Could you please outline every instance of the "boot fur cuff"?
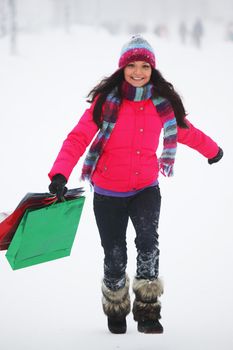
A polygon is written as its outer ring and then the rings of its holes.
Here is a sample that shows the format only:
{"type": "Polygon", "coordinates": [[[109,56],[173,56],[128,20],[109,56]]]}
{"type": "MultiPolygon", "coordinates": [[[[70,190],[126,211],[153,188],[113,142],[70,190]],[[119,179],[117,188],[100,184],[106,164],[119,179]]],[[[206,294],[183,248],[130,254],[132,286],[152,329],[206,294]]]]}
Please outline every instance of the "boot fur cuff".
{"type": "Polygon", "coordinates": [[[135,300],[133,304],[133,312],[134,320],[137,321],[152,321],[159,320],[161,317],[160,313],[161,311],[161,305],[159,301],[158,301],[154,303],[144,303],[140,301],[135,300]]]}
{"type": "Polygon", "coordinates": [[[126,283],[124,287],[116,291],[113,291],[108,288],[104,283],[103,281],[102,286],[102,291],[103,295],[102,300],[102,304],[104,313],[109,317],[115,318],[120,320],[130,313],[131,306],[130,302],[129,289],[129,279],[127,276],[126,281],[126,283]]]}
{"type": "Polygon", "coordinates": [[[163,293],[163,284],[161,279],[150,280],[146,279],[138,279],[134,278],[133,285],[133,290],[135,294],[137,300],[148,303],[152,303],[157,301],[157,297],[160,297],[163,293]]]}
{"type": "Polygon", "coordinates": [[[121,320],[129,314],[131,309],[130,297],[128,294],[122,301],[117,303],[109,302],[103,295],[102,302],[103,310],[105,315],[111,318],[113,318],[117,320],[121,320]]]}
{"type": "Polygon", "coordinates": [[[104,297],[110,302],[114,303],[118,303],[125,299],[129,292],[129,279],[127,275],[126,278],[126,283],[124,287],[114,291],[110,289],[105,285],[104,280],[102,283],[102,292],[104,297]]]}

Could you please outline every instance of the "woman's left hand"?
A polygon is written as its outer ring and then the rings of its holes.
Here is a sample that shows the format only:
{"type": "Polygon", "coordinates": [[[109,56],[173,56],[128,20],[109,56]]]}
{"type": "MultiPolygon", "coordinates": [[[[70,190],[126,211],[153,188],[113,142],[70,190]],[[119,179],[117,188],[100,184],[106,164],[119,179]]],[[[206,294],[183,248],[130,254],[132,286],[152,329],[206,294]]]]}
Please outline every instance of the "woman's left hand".
{"type": "Polygon", "coordinates": [[[223,156],[223,154],[224,154],[222,149],[219,147],[219,150],[216,156],[212,158],[208,159],[208,163],[211,164],[218,162],[223,156]]]}

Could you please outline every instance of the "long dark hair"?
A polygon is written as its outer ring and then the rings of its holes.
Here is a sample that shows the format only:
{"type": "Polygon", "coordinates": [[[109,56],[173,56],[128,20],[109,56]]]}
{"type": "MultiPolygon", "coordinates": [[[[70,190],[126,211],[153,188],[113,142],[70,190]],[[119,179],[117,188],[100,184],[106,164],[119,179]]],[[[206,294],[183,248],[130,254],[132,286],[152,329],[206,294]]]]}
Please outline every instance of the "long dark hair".
{"type": "MultiPolygon", "coordinates": [[[[106,77],[89,92],[87,101],[91,103],[96,99],[96,101],[93,112],[93,119],[97,126],[101,128],[101,120],[102,108],[105,101],[109,93],[117,86],[116,92],[117,96],[121,98],[121,91],[120,87],[124,79],[124,68],[122,68],[113,73],[110,77],[106,77]]],[[[178,126],[182,128],[188,128],[188,127],[185,121],[186,112],[181,99],[179,95],[175,90],[173,86],[170,82],[166,81],[160,72],[156,69],[152,68],[152,72],[150,81],[155,87],[154,93],[156,97],[160,96],[168,99],[171,104],[174,111],[178,126]]]]}

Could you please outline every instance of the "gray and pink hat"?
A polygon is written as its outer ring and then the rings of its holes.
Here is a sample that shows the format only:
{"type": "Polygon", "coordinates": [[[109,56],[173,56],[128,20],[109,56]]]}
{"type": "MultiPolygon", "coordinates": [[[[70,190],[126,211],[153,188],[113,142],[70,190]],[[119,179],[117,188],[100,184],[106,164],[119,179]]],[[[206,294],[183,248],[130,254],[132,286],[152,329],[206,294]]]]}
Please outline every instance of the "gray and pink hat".
{"type": "Polygon", "coordinates": [[[124,67],[128,64],[133,61],[144,61],[148,63],[154,68],[156,67],[155,57],[153,49],[149,43],[140,35],[136,35],[132,36],[131,40],[124,45],[121,51],[121,54],[118,65],[120,69],[124,67]]]}

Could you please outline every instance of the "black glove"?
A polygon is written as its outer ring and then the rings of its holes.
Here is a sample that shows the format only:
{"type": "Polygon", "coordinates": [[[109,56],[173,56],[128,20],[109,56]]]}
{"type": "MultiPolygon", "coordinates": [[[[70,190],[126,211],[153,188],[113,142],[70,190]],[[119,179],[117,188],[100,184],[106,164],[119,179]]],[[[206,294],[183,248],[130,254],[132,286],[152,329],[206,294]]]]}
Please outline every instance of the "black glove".
{"type": "Polygon", "coordinates": [[[65,186],[67,182],[66,178],[61,174],[57,174],[52,177],[51,185],[50,183],[49,188],[49,192],[56,195],[59,201],[61,201],[62,200],[64,195],[67,191],[67,187],[65,187],[65,186]]]}
{"type": "Polygon", "coordinates": [[[208,163],[211,164],[218,162],[223,156],[223,151],[219,146],[219,150],[216,156],[210,159],[208,159],[208,163]]]}

